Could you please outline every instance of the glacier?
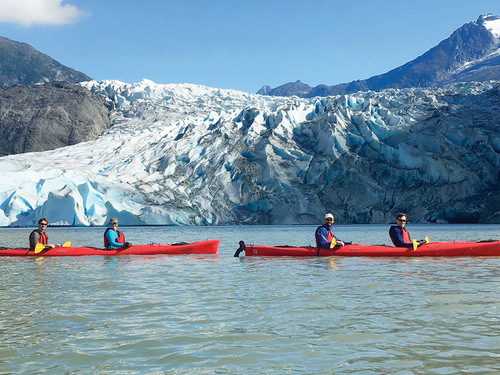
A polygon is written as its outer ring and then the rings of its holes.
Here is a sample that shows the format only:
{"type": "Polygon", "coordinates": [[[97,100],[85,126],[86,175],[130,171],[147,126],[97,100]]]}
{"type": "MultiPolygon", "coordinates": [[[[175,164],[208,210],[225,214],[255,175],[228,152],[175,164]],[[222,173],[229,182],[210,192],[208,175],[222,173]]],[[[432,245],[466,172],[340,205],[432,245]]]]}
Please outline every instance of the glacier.
{"type": "Polygon", "coordinates": [[[131,84],[112,80],[81,82],[82,87],[103,95],[113,109],[111,115],[112,127],[95,140],[49,151],[0,157],[0,169],[4,175],[0,183],[0,226],[33,226],[40,217],[46,217],[52,225],[104,226],[112,216],[125,225],[320,224],[325,212],[334,212],[337,223],[389,223],[399,211],[407,212],[412,222],[500,222],[500,137],[499,133],[500,81],[456,84],[434,89],[396,89],[317,98],[273,97],[189,84],[157,84],[148,80],[131,84]]]}

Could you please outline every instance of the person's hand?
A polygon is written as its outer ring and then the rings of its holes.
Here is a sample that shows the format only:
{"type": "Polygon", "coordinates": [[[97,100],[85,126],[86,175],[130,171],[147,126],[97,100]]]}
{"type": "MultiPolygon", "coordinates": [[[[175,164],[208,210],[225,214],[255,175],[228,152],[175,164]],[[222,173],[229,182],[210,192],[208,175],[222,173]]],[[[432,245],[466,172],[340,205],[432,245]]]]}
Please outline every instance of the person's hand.
{"type": "Polygon", "coordinates": [[[346,244],[342,241],[337,241],[336,244],[341,247],[345,245],[346,244]]]}

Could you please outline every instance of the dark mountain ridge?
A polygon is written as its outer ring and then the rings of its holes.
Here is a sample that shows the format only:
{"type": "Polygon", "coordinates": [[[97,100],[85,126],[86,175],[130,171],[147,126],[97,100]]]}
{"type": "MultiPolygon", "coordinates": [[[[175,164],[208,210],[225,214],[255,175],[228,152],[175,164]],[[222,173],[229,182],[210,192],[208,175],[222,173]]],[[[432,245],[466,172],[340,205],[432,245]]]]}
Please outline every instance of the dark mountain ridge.
{"type": "Polygon", "coordinates": [[[25,86],[40,83],[59,81],[64,81],[76,83],[91,80],[91,78],[85,74],[63,65],[47,55],[40,52],[28,44],[14,41],[4,37],[0,36],[0,86],[12,86],[18,84],[25,86]]]}
{"type": "Polygon", "coordinates": [[[10,40],[0,36],[0,156],[36,151],[45,151],[94,139],[111,126],[107,104],[101,95],[91,93],[89,90],[76,83],[91,80],[87,75],[65,66],[27,44],[10,40]]]}

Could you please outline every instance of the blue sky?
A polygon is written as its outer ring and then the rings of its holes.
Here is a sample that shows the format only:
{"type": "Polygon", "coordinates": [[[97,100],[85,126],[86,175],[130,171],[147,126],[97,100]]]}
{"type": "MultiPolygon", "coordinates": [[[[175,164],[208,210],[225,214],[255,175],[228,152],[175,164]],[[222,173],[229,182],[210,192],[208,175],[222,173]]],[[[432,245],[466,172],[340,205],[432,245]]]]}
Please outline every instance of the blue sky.
{"type": "Polygon", "coordinates": [[[83,72],[97,80],[116,79],[131,83],[147,78],[158,83],[192,83],[255,93],[265,84],[275,87],[288,82],[299,80],[313,86],[323,83],[333,85],[384,73],[417,57],[436,45],[465,23],[476,20],[482,14],[492,13],[500,16],[500,1],[496,0],[389,0],[328,1],[322,0],[86,0],[0,0],[0,35],[18,41],[27,43],[63,64],[83,72]]]}

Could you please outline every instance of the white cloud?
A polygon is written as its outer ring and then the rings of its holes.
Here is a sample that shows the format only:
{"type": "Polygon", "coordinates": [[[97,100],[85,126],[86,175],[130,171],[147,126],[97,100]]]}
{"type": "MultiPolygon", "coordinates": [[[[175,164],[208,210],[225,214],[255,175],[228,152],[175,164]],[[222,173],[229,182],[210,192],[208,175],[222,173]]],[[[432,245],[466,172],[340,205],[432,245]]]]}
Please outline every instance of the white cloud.
{"type": "Polygon", "coordinates": [[[77,22],[84,13],[74,6],[67,4],[62,4],[64,0],[0,0],[0,23],[11,23],[24,26],[47,25],[62,25],[77,22]]]}

